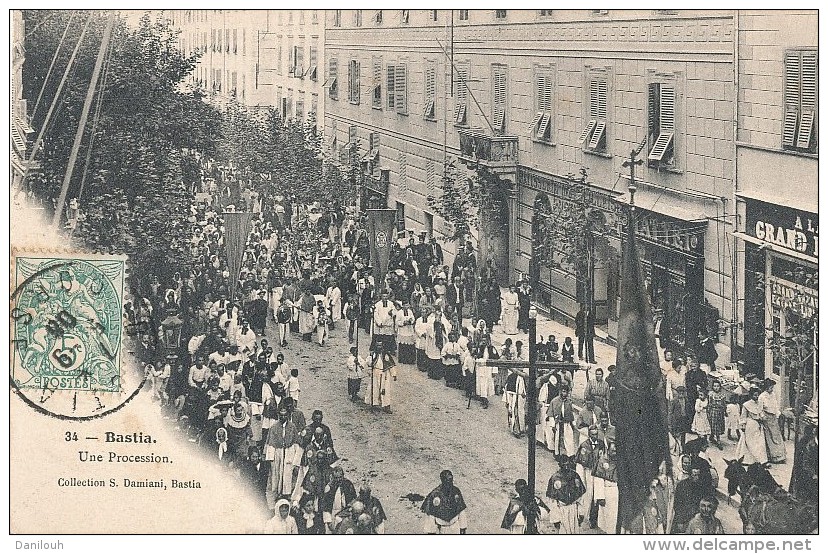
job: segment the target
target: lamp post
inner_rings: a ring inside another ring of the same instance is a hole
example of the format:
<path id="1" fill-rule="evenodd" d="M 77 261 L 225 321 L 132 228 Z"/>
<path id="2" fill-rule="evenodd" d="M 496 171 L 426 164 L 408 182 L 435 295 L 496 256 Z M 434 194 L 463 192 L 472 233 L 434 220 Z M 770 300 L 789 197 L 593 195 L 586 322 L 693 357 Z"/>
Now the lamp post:
<path id="1" fill-rule="evenodd" d="M 526 384 L 527 396 L 527 428 L 528 450 L 528 476 L 527 481 L 531 500 L 534 504 L 536 481 L 536 447 L 537 403 L 538 395 L 536 390 L 538 371 L 536 363 L 537 359 L 536 333 L 537 327 L 537 309 L 530 305 L 529 314 L 529 378 Z M 537 534 L 537 512 L 533 509 L 527 515 L 527 521 L 526 534 Z"/>

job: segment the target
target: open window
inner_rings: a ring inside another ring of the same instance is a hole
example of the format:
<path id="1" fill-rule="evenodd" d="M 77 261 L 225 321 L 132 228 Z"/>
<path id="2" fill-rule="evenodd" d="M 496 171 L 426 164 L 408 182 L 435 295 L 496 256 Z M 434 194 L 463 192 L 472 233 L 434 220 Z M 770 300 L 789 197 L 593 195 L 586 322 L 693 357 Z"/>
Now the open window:
<path id="1" fill-rule="evenodd" d="M 589 151 L 604 153 L 607 148 L 607 142 L 608 86 L 608 80 L 604 77 L 593 76 L 589 81 L 589 119 L 579 138 L 579 142 Z"/>
<path id="2" fill-rule="evenodd" d="M 655 168 L 670 167 L 674 165 L 675 119 L 676 90 L 674 85 L 662 83 L 650 83 L 648 87 L 648 165 Z"/>

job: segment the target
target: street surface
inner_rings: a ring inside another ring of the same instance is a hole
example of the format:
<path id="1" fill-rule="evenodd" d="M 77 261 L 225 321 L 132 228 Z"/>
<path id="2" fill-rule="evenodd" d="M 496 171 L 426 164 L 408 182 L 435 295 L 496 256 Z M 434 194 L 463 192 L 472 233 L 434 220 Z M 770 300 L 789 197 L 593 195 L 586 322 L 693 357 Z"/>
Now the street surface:
<path id="1" fill-rule="evenodd" d="M 347 329 L 341 320 L 322 348 L 314 342 L 305 342 L 292 333 L 287 348 L 282 349 L 289 367 L 298 367 L 301 391 L 299 407 L 308 419 L 315 408 L 323 409 L 325 423 L 329 425 L 346 475 L 358 487 L 364 477 L 369 477 L 374 495 L 380 499 L 388 516 L 387 533 L 422 533 L 424 515 L 420 510 L 421 499 L 439 484 L 439 472 L 444 469 L 451 470 L 468 506 L 468 533 L 498 533 L 505 510 L 516 479 L 527 477 L 527 440 L 514 438 L 507 429 L 505 406 L 499 397 L 491 397 L 488 410 L 473 400 L 469 409 L 463 392 L 431 379 L 412 366 L 398 366 L 398 380 L 393 383 L 392 414 L 373 412 L 361 402 L 351 402 L 347 396 L 345 363 L 348 354 Z M 548 480 L 557 469 L 553 454 L 538 444 L 536 470 L 537 493 L 544 499 Z M 723 502 L 717 511 L 727 533 L 741 533 L 741 523 L 735 509 Z M 538 319 L 539 332 L 548 330 L 561 338 L 572 333 L 558 323 Z M 596 342 L 596 357 L 604 365 L 614 362 L 615 348 Z M 359 331 L 360 354 L 366 358 L 370 339 L 364 331 Z M 270 322 L 265 334 L 271 344 L 277 344 L 275 323 Z M 553 533 L 554 529 L 545 518 L 539 526 L 542 533 Z M 582 371 L 575 387 L 576 397 L 583 397 Z M 497 327 L 493 336 L 494 344 L 501 344 L 504 336 Z M 370 386 L 370 375 L 362 381 L 361 397 Z M 526 334 L 511 337 L 528 345 Z"/>

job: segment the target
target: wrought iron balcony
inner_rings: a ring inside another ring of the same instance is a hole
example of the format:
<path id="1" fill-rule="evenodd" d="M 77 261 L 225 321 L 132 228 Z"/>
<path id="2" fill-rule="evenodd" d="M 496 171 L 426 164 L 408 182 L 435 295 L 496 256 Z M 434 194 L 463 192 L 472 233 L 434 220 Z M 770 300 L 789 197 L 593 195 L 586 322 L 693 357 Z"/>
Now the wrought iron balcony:
<path id="1" fill-rule="evenodd" d="M 497 172 L 515 172 L 518 162 L 518 136 L 493 136 L 481 129 L 463 129 L 459 130 L 460 146 L 460 159 L 466 164 L 480 164 Z"/>

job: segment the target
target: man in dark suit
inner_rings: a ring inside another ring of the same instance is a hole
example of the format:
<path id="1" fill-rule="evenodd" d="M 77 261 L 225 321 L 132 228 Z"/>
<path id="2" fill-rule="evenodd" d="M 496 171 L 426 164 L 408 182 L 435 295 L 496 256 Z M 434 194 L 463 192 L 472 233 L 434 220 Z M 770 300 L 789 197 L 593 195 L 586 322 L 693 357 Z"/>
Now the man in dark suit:
<path id="1" fill-rule="evenodd" d="M 436 238 L 432 237 L 430 243 L 430 252 L 431 256 L 432 264 L 436 262 L 438 265 L 442 265 L 444 260 L 441 246 L 437 243 Z"/>
<path id="2" fill-rule="evenodd" d="M 596 363 L 594 353 L 594 346 L 595 322 L 594 315 L 591 310 L 585 304 L 581 304 L 580 310 L 576 315 L 575 321 L 576 327 L 576 336 L 578 339 L 578 357 L 582 360 L 586 359 L 591 364 Z"/>
<path id="3" fill-rule="evenodd" d="M 464 302 L 464 298 L 463 287 L 460 280 L 460 275 L 455 276 L 452 284 L 447 287 L 446 292 L 446 300 L 449 306 L 451 306 L 458 314 L 462 314 L 462 309 Z"/>

